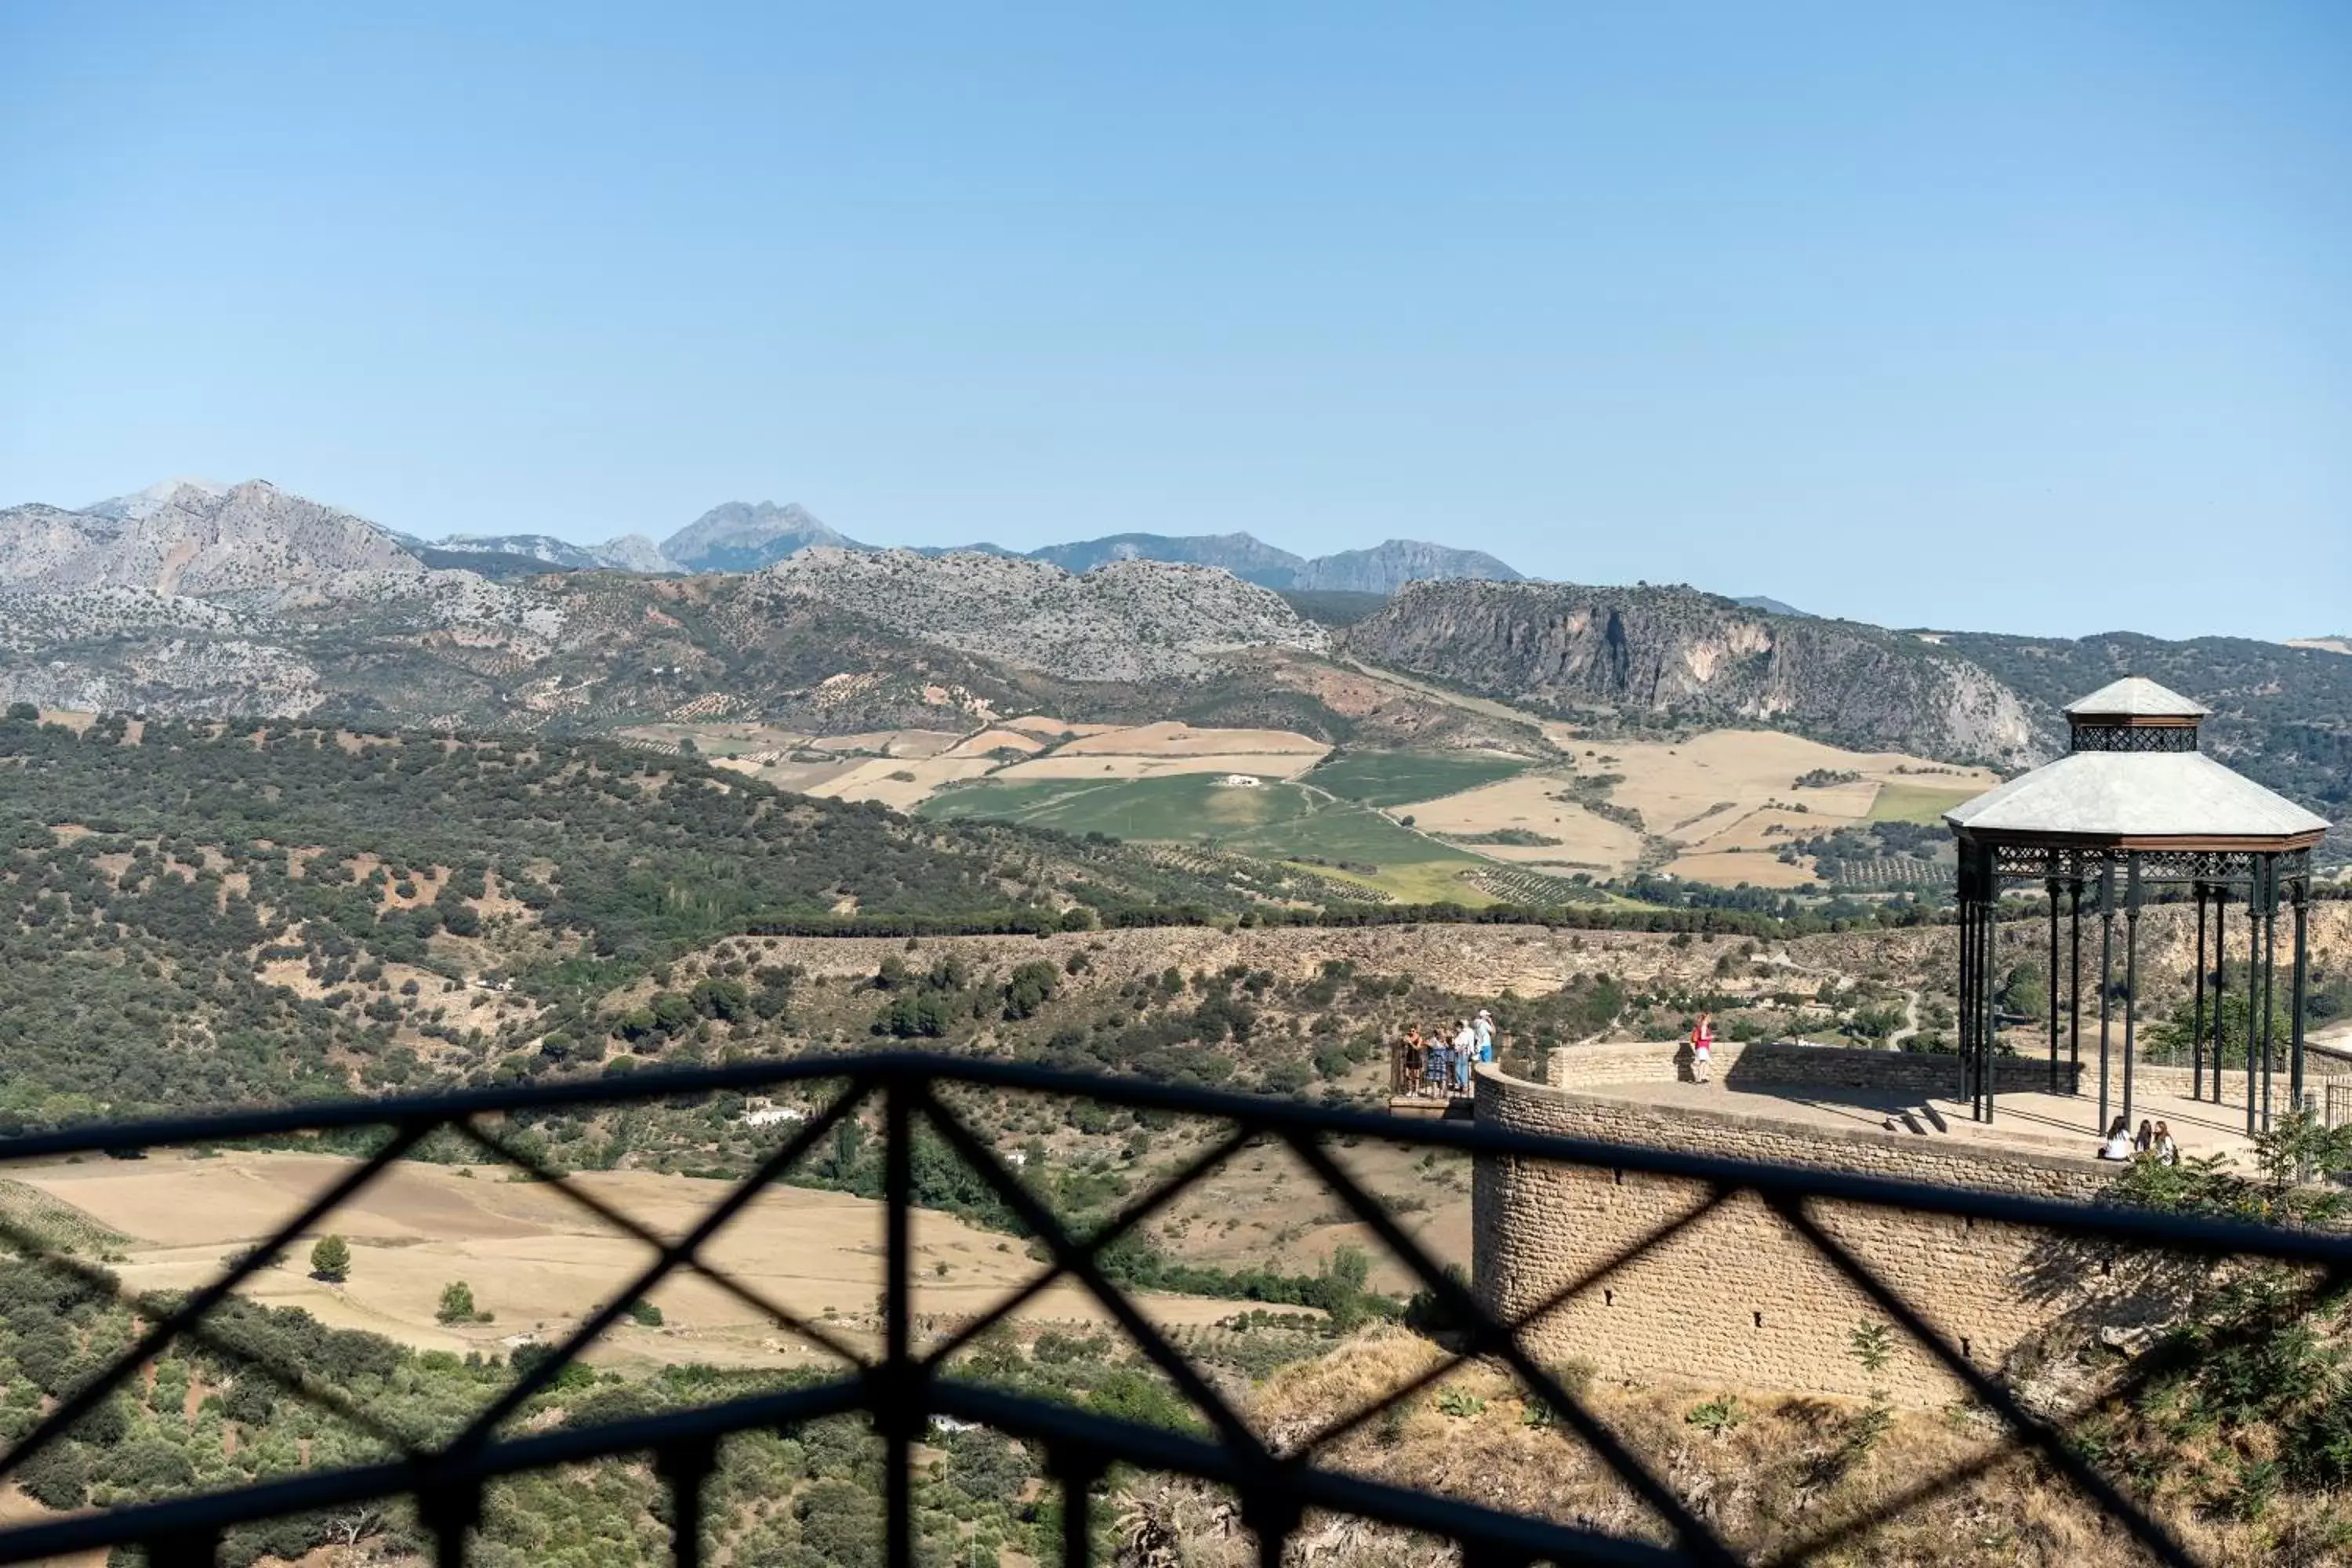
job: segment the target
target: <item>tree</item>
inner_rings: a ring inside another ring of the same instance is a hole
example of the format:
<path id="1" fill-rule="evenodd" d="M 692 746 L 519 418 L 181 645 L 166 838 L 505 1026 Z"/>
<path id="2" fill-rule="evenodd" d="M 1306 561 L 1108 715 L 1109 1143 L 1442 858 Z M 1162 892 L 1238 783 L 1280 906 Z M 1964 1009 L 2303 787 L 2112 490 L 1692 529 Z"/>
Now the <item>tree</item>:
<path id="1" fill-rule="evenodd" d="M 469 1286 L 465 1281 L 452 1281 L 444 1287 L 436 1313 L 436 1320 L 443 1324 L 482 1321 L 484 1315 L 478 1312 Z"/>
<path id="2" fill-rule="evenodd" d="M 312 1277 L 332 1283 L 341 1283 L 347 1279 L 351 1259 L 351 1252 L 348 1245 L 341 1236 L 330 1234 L 315 1244 L 310 1255 Z"/>

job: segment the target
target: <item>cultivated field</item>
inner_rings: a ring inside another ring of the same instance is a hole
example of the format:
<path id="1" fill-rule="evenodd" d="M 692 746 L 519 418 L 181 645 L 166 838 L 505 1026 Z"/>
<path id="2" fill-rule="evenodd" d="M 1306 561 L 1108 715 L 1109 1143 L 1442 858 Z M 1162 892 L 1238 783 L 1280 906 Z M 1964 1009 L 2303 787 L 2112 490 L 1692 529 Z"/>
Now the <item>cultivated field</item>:
<path id="1" fill-rule="evenodd" d="M 1493 878 L 1461 879 L 1485 863 L 1566 876 L 1615 877 L 1660 867 L 1685 879 L 1796 889 L 1821 886 L 1811 859 L 1780 860 L 1788 845 L 1869 820 L 1935 823 L 1947 809 L 1998 782 L 1994 774 L 1895 753 L 1860 753 L 1770 731 L 1725 729 L 1675 742 L 1593 741 L 1554 721 L 1542 732 L 1570 757 L 1546 763 L 1496 751 L 1337 751 L 1307 735 L 1276 730 L 1199 728 L 1173 721 L 1136 725 L 1082 724 L 1031 714 L 959 734 L 901 730 L 820 739 L 746 724 L 646 726 L 632 736 L 668 749 L 690 739 L 702 755 L 783 788 L 950 818 L 991 817 L 1152 842 L 1203 845 L 1264 858 L 1337 862 L 1332 876 L 1401 899 L 1492 902 Z M 1226 774 L 1258 780 L 1256 786 L 1225 786 Z"/>
<path id="2" fill-rule="evenodd" d="M 1338 796 L 1374 806 L 1392 806 L 1449 795 L 1520 773 L 1531 765 L 1527 759 L 1494 753 L 1465 752 L 1454 754 L 1348 752 L 1330 757 L 1306 777 L 1307 783 Z"/>
<path id="3" fill-rule="evenodd" d="M 296 1305 L 335 1326 L 366 1329 L 425 1349 L 499 1351 L 528 1339 L 548 1340 L 606 1300 L 651 1258 L 649 1249 L 569 1202 L 554 1185 L 507 1181 L 504 1168 L 401 1163 L 379 1177 L 329 1224 L 352 1248 L 348 1283 L 336 1287 L 308 1277 L 308 1237 L 281 1265 L 260 1271 L 244 1293 L 268 1305 Z M 163 1152 L 145 1161 L 47 1165 L 16 1171 L 18 1181 L 83 1216 L 92 1234 L 117 1233 L 115 1269 L 129 1289 L 190 1289 L 219 1272 L 224 1258 L 258 1239 L 351 1167 L 334 1156 L 237 1152 L 205 1160 Z M 776 1186 L 753 1202 L 707 1249 L 709 1258 L 789 1311 L 830 1321 L 854 1341 L 867 1338 L 881 1279 L 882 1205 L 845 1194 Z M 606 1364 L 687 1363 L 782 1366 L 823 1357 L 715 1285 L 682 1275 L 650 1293 L 665 1320 L 659 1327 L 617 1324 L 590 1357 Z M 989 1307 L 1038 1270 L 1014 1240 L 920 1210 L 913 1223 L 919 1313 L 961 1318 Z M 572 1181 L 665 1237 L 682 1234 L 729 1188 L 721 1182 L 643 1172 L 581 1173 Z M 1022 1313 L 1024 1321 L 1108 1321 L 1108 1314 L 1080 1288 L 1058 1284 Z M 1168 1324 L 1209 1324 L 1239 1310 L 1234 1301 L 1147 1295 L 1146 1312 Z M 435 1321 L 442 1288 L 463 1279 L 491 1323 L 445 1325 Z M 1262 1248 L 1276 1222 L 1249 1232 Z"/>

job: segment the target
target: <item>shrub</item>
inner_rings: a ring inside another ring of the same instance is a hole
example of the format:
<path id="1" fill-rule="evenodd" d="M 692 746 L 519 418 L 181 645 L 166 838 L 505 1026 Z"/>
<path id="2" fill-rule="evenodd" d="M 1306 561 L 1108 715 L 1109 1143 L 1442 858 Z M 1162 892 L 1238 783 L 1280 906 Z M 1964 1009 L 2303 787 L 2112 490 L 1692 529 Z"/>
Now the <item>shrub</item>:
<path id="1" fill-rule="evenodd" d="M 331 1234 L 321 1238 L 312 1248 L 310 1259 L 313 1277 L 332 1283 L 341 1283 L 347 1279 L 352 1258 L 348 1244 L 338 1235 Z"/>

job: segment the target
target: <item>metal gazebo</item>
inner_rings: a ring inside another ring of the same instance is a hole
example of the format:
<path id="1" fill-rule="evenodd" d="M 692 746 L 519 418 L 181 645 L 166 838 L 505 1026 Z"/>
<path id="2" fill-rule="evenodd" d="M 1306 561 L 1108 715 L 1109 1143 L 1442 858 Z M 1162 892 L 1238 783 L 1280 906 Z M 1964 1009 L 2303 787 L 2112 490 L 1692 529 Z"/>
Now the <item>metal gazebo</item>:
<path id="1" fill-rule="evenodd" d="M 2229 913 L 2233 905 L 2244 911 L 2247 987 L 2246 1119 L 2249 1135 L 2271 1123 L 2278 914 L 2283 905 L 2293 911 L 2288 1106 L 2303 1103 L 2311 850 L 2330 826 L 2326 820 L 2200 753 L 2198 727 L 2210 710 L 2143 677 L 2125 677 L 2069 706 L 2069 753 L 1961 805 L 1945 816 L 1958 837 L 1959 928 L 1959 1092 L 1979 1121 L 1993 1120 L 1996 1037 L 1994 939 L 1996 908 L 2005 884 L 2040 882 L 2048 896 L 2048 1039 L 2052 1090 L 2060 1088 L 2062 902 L 2067 943 L 2064 1040 L 2078 1067 L 2082 1047 L 2083 918 L 2087 896 L 2098 922 L 2099 1128 L 2109 1122 L 2116 916 L 2125 921 L 2120 1114 L 2131 1117 L 2137 1039 L 2139 923 L 2151 883 L 2187 884 L 2196 912 L 2197 945 L 2191 1079 L 2195 1098 L 2205 1098 L 2209 1030 L 2212 1100 L 2221 1100 Z"/>

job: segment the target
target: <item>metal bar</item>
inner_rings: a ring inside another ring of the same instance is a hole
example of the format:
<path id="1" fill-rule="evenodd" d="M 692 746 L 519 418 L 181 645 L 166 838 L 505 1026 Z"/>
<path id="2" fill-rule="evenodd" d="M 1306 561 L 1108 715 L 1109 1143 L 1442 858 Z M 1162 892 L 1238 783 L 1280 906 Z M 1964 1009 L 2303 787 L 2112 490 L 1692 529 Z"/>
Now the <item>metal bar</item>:
<path id="1" fill-rule="evenodd" d="M 2224 1100 L 2223 1079 L 2224 1050 L 2226 1036 L 2225 1007 L 2227 969 L 2226 950 L 2228 889 L 2225 883 L 2214 886 L 2212 1047 L 2213 1103 L 2220 1106 Z"/>
<path id="2" fill-rule="evenodd" d="M 670 1493 L 672 1521 L 672 1561 L 675 1568 L 701 1568 L 706 1483 L 717 1461 L 717 1438 L 698 1435 L 656 1450 L 656 1468 Z"/>
<path id="3" fill-rule="evenodd" d="M 2140 1511 L 2106 1479 L 2086 1463 L 2061 1432 L 2029 1412 L 1996 1380 L 1988 1376 L 1952 1346 L 1898 1293 L 1883 1281 L 1816 1222 L 1803 1199 L 1777 1199 L 1771 1204 L 1815 1248 L 1933 1355 L 1981 1402 L 2000 1415 L 2007 1424 L 2161 1561 L 2186 1568 L 2197 1568 L 2194 1560 L 2162 1525 Z"/>
<path id="4" fill-rule="evenodd" d="M 247 1279 L 264 1267 L 278 1251 L 363 1187 L 428 1134 L 433 1124 L 421 1119 L 398 1128 L 383 1147 L 334 1183 L 260 1245 L 153 1326 L 115 1361 L 59 1404 L 46 1419 L 0 1458 L 0 1476 L 9 1475 L 69 1429 L 187 1327 L 201 1321 Z"/>
<path id="5" fill-rule="evenodd" d="M 1264 1443 L 1223 1398 L 1103 1274 L 1096 1258 L 1075 1242 L 1060 1220 L 1005 1169 L 1002 1162 L 951 1112 L 933 1100 L 926 1107 L 927 1119 L 982 1180 L 996 1190 L 1024 1225 L 1045 1242 L 1056 1266 L 1078 1278 L 1112 1315 L 1133 1343 L 1159 1366 L 1218 1430 L 1227 1443 L 1244 1451 L 1262 1465 L 1274 1462 Z"/>
<path id="6" fill-rule="evenodd" d="M 1090 1237 L 1081 1249 L 1089 1257 L 1099 1254 L 1183 1194 L 1259 1134 L 1255 1127 L 1243 1127 L 1171 1176 L 1106 1226 Z M 1059 1268 L 1047 1268 L 1020 1289 L 966 1323 L 926 1357 L 926 1365 L 935 1369 L 944 1364 L 952 1355 L 1064 1277 L 1066 1271 Z"/>
<path id="7" fill-rule="evenodd" d="M 1664 1244 L 1718 1209 L 1731 1194 L 1718 1188 L 1699 1205 L 1593 1266 L 1516 1319 L 1502 1326 L 1513 1335 L 1592 1288 L 1612 1274 Z M 1466 1351 L 1444 1359 L 1370 1404 L 1319 1428 L 1290 1449 L 1293 1456 L 1310 1456 L 1476 1359 L 1475 1354 Z"/>
<path id="8" fill-rule="evenodd" d="M 2249 955 L 2246 998 L 2246 1134 L 2250 1139 L 2257 1134 L 2259 1115 L 2257 1062 L 2258 1013 L 2263 1000 L 2260 975 L 2263 960 L 2261 868 L 2258 860 L 2252 873 L 2247 905 L 2248 943 Z"/>
<path id="9" fill-rule="evenodd" d="M 923 1372 L 911 1357 L 911 1223 L 913 1202 L 911 1113 L 918 1090 L 911 1074 L 901 1073 L 885 1079 L 884 1197 L 886 1204 L 885 1273 L 885 1355 L 881 1369 L 884 1400 L 875 1413 L 886 1444 L 886 1563 L 888 1568 L 913 1568 L 915 1552 L 912 1484 L 912 1450 Z"/>
<path id="10" fill-rule="evenodd" d="M 2060 930 L 2060 886 L 2058 879 L 2054 875 L 2046 880 L 2046 892 L 2049 903 L 2048 917 L 2048 958 L 2046 970 L 2048 1017 L 2049 1090 L 2054 1094 L 2059 1087 L 2059 1066 L 2060 1022 L 2058 980 Z"/>
<path id="11" fill-rule="evenodd" d="M 1062 1558 L 1064 1568 L 1091 1568 L 1093 1554 L 1093 1492 L 1105 1469 L 1098 1450 L 1089 1446 L 1053 1449 L 1053 1467 L 1062 1488 Z"/>
<path id="12" fill-rule="evenodd" d="M 2293 967 L 2290 1037 L 2290 1094 L 2294 1111 L 2305 1112 L 2305 1016 L 2308 999 L 2308 932 L 2307 929 L 2308 878 L 2297 879 L 2293 894 Z"/>
<path id="13" fill-rule="evenodd" d="M 2084 886 L 2083 878 L 2071 878 L 2069 909 L 2071 951 L 2068 987 L 2070 1018 L 2068 1031 L 2070 1066 L 2072 1069 L 2069 1093 L 2079 1094 L 2081 1071 L 2081 1005 L 2080 989 L 2082 950 L 2081 910 Z"/>
<path id="14" fill-rule="evenodd" d="M 1996 1070 L 2000 1021 L 1997 997 L 1998 979 L 1998 928 L 1997 909 L 1998 888 L 1988 869 L 1987 900 L 1983 911 L 1983 945 L 1985 961 L 1980 969 L 1980 982 L 1983 991 L 1982 1025 L 1982 1047 L 1979 1060 L 1979 1077 L 1983 1121 L 1989 1125 L 1994 1121 Z"/>
<path id="15" fill-rule="evenodd" d="M 851 1112 L 869 1089 L 864 1083 L 846 1090 L 831 1107 L 761 1164 L 706 1214 L 677 1243 L 660 1247 L 656 1258 L 545 1357 L 514 1382 L 442 1450 L 446 1453 L 486 1441 L 497 1426 L 549 1384 L 589 1345 L 625 1313 L 631 1303 L 695 1252 L 763 1190 L 773 1175 L 795 1163 L 837 1121 Z"/>
<path id="16" fill-rule="evenodd" d="M 2263 1043 L 2263 1123 L 2265 1131 L 2273 1126 L 2273 1087 L 2274 1079 L 2276 1034 L 2275 1024 L 2276 953 L 2278 891 L 2276 868 L 2274 865 L 2266 870 L 2263 925 L 2263 994 L 2261 1015 Z"/>
<path id="17" fill-rule="evenodd" d="M 2115 891 L 2113 868 L 2111 862 L 2103 868 L 2100 889 L 2101 945 L 2099 1002 L 2099 1102 L 2097 1118 L 2101 1138 L 2105 1137 L 2110 1122 L 2110 1035 L 2115 923 Z"/>
<path id="18" fill-rule="evenodd" d="M 2128 1124 L 2133 1115 L 2137 1039 L 2137 968 L 2138 937 L 2143 901 L 2138 853 L 2131 851 L 2127 861 L 2126 935 L 2126 965 L 2125 998 L 2125 1030 L 2122 1082 L 2122 1114 Z"/>
<path id="19" fill-rule="evenodd" d="M 1309 1467 L 1289 1470 L 1289 1483 L 1299 1502 L 1310 1509 L 1347 1514 L 1462 1542 L 1468 1547 L 1502 1549 L 1558 1563 L 1599 1564 L 1606 1568 L 1686 1568 L 1689 1557 L 1675 1550 L 1487 1509 L 1471 1503 Z M 1112 1420 L 1068 1405 L 1025 1398 L 980 1384 L 942 1377 L 934 1388 L 937 1409 L 944 1415 L 978 1422 L 1047 1450 L 1066 1446 L 1114 1454 L 1142 1469 L 1186 1475 L 1238 1489 L 1252 1479 L 1248 1460 L 1222 1447 L 1171 1431 Z"/>
<path id="20" fill-rule="evenodd" d="M 425 1456 L 370 1465 L 303 1473 L 234 1490 L 78 1515 L 0 1531 L 0 1564 L 37 1562 L 103 1549 L 122 1542 L 172 1537 L 399 1496 L 426 1497 L 501 1477 L 656 1448 L 681 1436 L 793 1425 L 856 1409 L 865 1386 L 852 1378 L 813 1388 L 766 1394 L 690 1409 L 581 1427 L 564 1427 L 490 1444 L 458 1458 Z"/>
<path id="21" fill-rule="evenodd" d="M 1473 1352 L 1498 1356 L 1656 1513 L 1673 1528 L 1685 1549 L 1700 1561 L 1733 1568 L 1738 1559 L 1607 1426 L 1585 1409 L 1549 1372 L 1530 1357 L 1515 1335 L 1495 1321 L 1461 1284 L 1444 1272 L 1411 1238 L 1381 1203 L 1365 1194 L 1312 1134 L 1288 1129 L 1285 1142 L 1400 1261 L 1417 1275 L 1443 1309 L 1471 1326 L 1467 1340 Z"/>
<path id="22" fill-rule="evenodd" d="M 1974 960 L 1975 906 L 1969 894 L 1966 858 L 1969 850 L 1964 843 L 1960 898 L 1957 932 L 1958 969 L 1957 996 L 1957 1022 L 1956 1061 L 1958 1076 L 1956 1100 L 1968 1100 L 1974 1113 L 1971 1058 L 1974 1038 L 1972 970 Z"/>
<path id="23" fill-rule="evenodd" d="M 2207 887 L 2201 880 L 2194 884 L 2196 959 L 2193 992 L 2192 1055 L 2192 1100 L 2203 1100 L 2204 1056 L 2204 1017 L 2208 981 Z"/>
<path id="24" fill-rule="evenodd" d="M 456 1129 L 499 1158 L 530 1173 L 572 1204 L 663 1254 L 670 1252 L 670 1244 L 656 1231 L 584 1189 L 562 1179 L 559 1172 L 467 1120 Z M 695 1255 L 677 1258 L 675 1266 L 689 1268 L 719 1289 L 800 1337 L 815 1343 L 848 1365 L 864 1367 L 866 1360 L 853 1348 L 818 1324 L 793 1311 L 719 1269 L 712 1268 Z M 803 1154 L 846 1113 L 854 1095 L 846 1094 L 796 1136 L 806 1139 L 800 1151 Z M 622 1310 L 654 1279 L 644 1277 L 635 1292 L 621 1296 Z"/>

